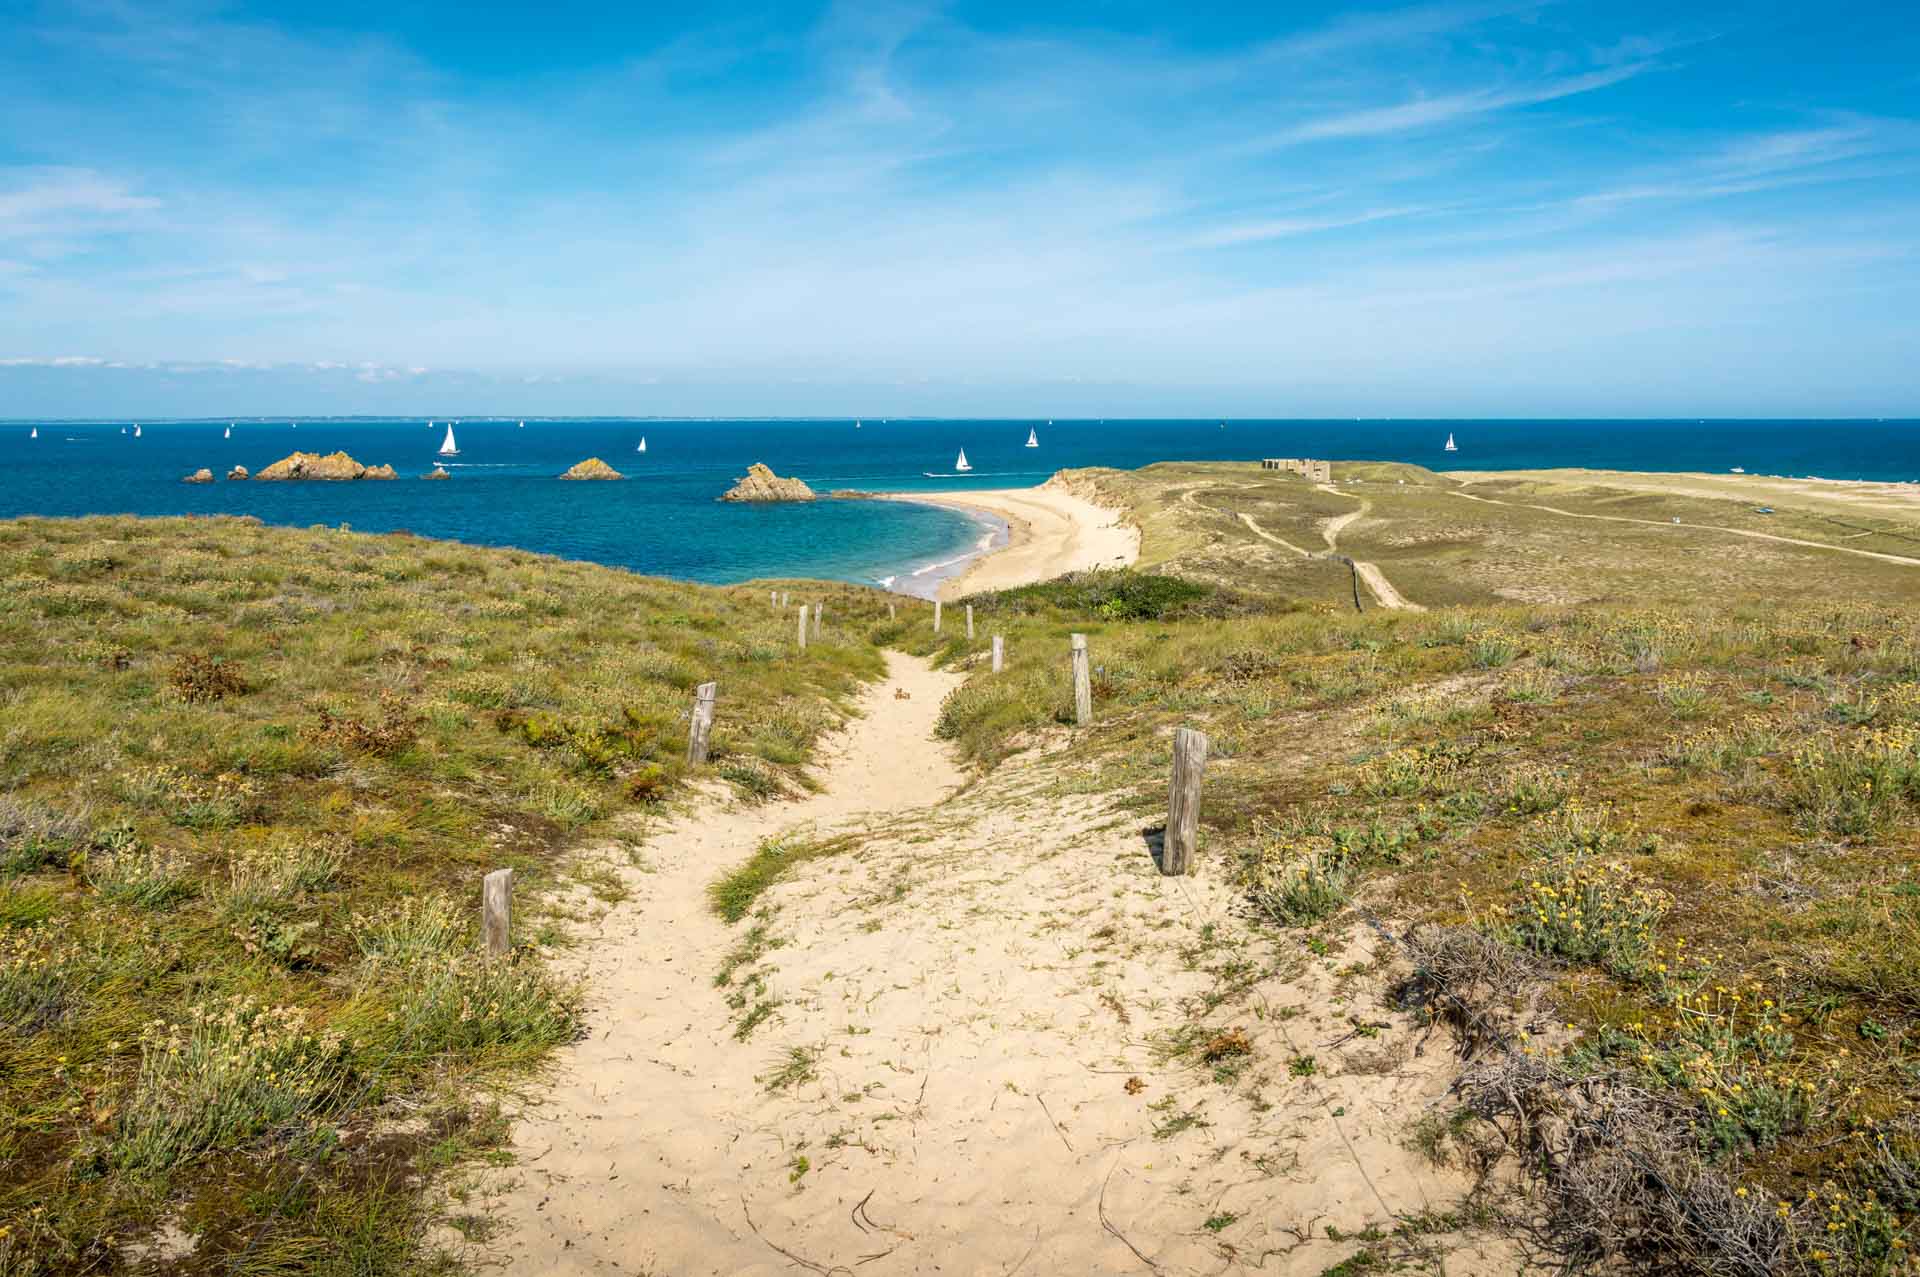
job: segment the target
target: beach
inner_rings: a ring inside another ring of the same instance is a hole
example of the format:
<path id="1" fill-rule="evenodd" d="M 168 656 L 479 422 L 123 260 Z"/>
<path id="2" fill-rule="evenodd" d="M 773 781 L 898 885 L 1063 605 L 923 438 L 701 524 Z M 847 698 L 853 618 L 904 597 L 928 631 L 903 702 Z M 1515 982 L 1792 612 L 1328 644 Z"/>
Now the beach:
<path id="1" fill-rule="evenodd" d="M 1042 485 L 1024 488 L 932 493 L 878 493 L 886 500 L 945 506 L 988 519 L 1005 532 L 985 538 L 979 550 L 949 564 L 931 565 L 932 569 L 959 568 L 938 578 L 928 596 L 946 600 L 1048 580 L 1073 571 L 1126 566 L 1138 560 L 1140 529 L 1122 522 L 1120 515 L 1055 486 Z M 900 592 L 919 593 L 904 576 L 892 587 Z"/>

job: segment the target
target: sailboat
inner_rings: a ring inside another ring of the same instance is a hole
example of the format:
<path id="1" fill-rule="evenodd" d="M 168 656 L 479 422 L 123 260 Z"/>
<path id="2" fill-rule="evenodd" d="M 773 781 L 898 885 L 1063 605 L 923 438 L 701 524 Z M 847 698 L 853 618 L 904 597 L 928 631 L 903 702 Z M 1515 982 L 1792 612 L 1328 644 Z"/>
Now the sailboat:
<path id="1" fill-rule="evenodd" d="M 137 438 L 141 437 L 141 428 L 139 424 L 135 423 L 132 429 L 132 437 Z"/>
<path id="2" fill-rule="evenodd" d="M 1038 448 L 1037 433 L 1036 429 L 1030 428 L 1029 437 L 1024 446 L 1028 448 Z"/>
<path id="3" fill-rule="evenodd" d="M 517 424 L 519 429 L 524 429 L 525 425 L 525 421 L 521 421 Z"/>
<path id="4" fill-rule="evenodd" d="M 38 439 L 38 434 L 37 425 L 30 430 L 30 439 Z"/>
<path id="5" fill-rule="evenodd" d="M 644 435 L 637 445 L 636 452 L 642 454 L 647 453 L 647 443 Z"/>
<path id="6" fill-rule="evenodd" d="M 444 440 L 438 451 L 438 455 L 445 456 L 455 456 L 459 455 L 452 424 L 449 423 Z"/>
<path id="7" fill-rule="evenodd" d="M 1449 452 L 1457 452 L 1458 450 L 1453 434 L 1450 432 L 1448 436 L 1443 450 Z"/>
<path id="8" fill-rule="evenodd" d="M 128 431 L 126 427 L 121 427 L 119 432 L 123 435 L 127 435 Z"/>
<path id="9" fill-rule="evenodd" d="M 861 423 L 857 418 L 854 429 L 858 430 L 862 428 Z"/>
<path id="10" fill-rule="evenodd" d="M 954 467 L 955 471 L 961 473 L 970 472 L 972 468 L 965 455 L 964 448 L 959 451 Z"/>
<path id="11" fill-rule="evenodd" d="M 232 435 L 232 423 L 230 423 L 228 427 L 225 429 L 223 437 L 226 439 L 231 439 Z"/>

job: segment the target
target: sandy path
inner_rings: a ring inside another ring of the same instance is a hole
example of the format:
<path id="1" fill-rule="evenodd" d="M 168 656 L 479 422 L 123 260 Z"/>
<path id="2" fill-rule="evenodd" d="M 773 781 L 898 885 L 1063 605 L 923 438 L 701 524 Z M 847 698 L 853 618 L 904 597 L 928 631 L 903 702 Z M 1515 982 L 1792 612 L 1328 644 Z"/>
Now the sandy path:
<path id="1" fill-rule="evenodd" d="M 1454 1056 L 1391 1002 L 1401 971 L 1376 963 L 1366 928 L 1322 957 L 1244 923 L 1244 903 L 1216 860 L 1186 879 L 1158 875 L 1134 814 L 1114 808 L 1097 775 L 1053 752 L 1064 731 L 941 800 L 959 775 L 930 736 L 941 694 L 954 680 L 900 656 L 823 768 L 827 792 L 800 804 L 695 815 L 647 840 L 653 873 L 626 872 L 635 896 L 611 909 L 583 952 L 595 999 L 589 1037 L 568 1051 L 557 1090 L 515 1132 L 520 1164 L 500 1172 L 492 1260 L 509 1272 L 572 1274 L 1025 1274 L 1317 1274 L 1354 1254 L 1366 1229 L 1389 1231 L 1402 1213 L 1452 1209 L 1473 1182 L 1408 1150 L 1410 1124 L 1447 1101 Z M 846 853 L 808 862 L 766 893 L 756 917 L 772 946 L 732 980 L 762 979 L 781 1004 L 749 1041 L 740 1042 L 715 968 L 751 924 L 724 927 L 705 910 L 704 887 L 767 836 L 802 821 L 871 831 Z M 1436 1235 L 1450 1272 L 1517 1273 L 1516 1257 L 1498 1242 Z M 1245 1035 L 1224 1067 L 1168 1051 L 1230 1029 Z M 765 1080 L 797 1049 L 815 1063 L 809 1075 L 772 1090 Z"/>
<path id="2" fill-rule="evenodd" d="M 976 559 L 965 572 L 940 584 L 938 597 L 947 601 L 969 594 L 1046 581 L 1069 572 L 1130 564 L 1139 558 L 1139 529 L 1120 523 L 1118 514 L 1063 490 L 1044 486 L 1030 488 L 942 493 L 881 494 L 888 498 L 987 512 L 1007 521 L 1009 544 Z"/>
<path id="3" fill-rule="evenodd" d="M 1399 610 L 1424 611 L 1424 607 L 1408 600 L 1393 587 L 1379 567 L 1372 562 L 1352 560 L 1356 572 L 1382 607 Z M 1315 488 L 1334 495 L 1359 500 L 1360 506 L 1349 513 L 1330 519 L 1323 528 L 1323 535 L 1330 552 L 1338 550 L 1337 540 L 1339 533 L 1352 523 L 1368 514 L 1372 507 L 1371 501 L 1354 493 L 1346 492 L 1329 484 L 1318 484 Z"/>
<path id="4" fill-rule="evenodd" d="M 1909 566 L 1920 566 L 1920 558 L 1852 548 L 1831 543 L 1708 524 L 1576 512 L 1554 507 L 1530 503 L 1507 501 L 1456 491 L 1452 495 L 1482 503 L 1530 509 L 1570 518 L 1634 524 L 1655 527 L 1677 527 L 1718 532 L 1752 539 L 1825 550 Z"/>
<path id="5" fill-rule="evenodd" d="M 770 1045 L 738 1045 L 714 972 L 740 935 L 710 912 L 705 891 L 712 881 L 750 856 L 763 839 L 790 831 L 857 823 L 862 816 L 938 800 L 963 779 L 947 748 L 931 738 L 941 700 L 960 680 L 910 657 L 890 653 L 888 678 L 867 691 L 861 716 L 827 745 L 821 765 L 830 778 L 826 790 L 799 802 L 696 812 L 647 840 L 651 873 L 626 875 L 635 896 L 602 919 L 602 933 L 583 946 L 577 974 L 590 982 L 590 1036 L 565 1052 L 557 1084 L 541 1106 L 521 1116 L 515 1134 L 518 1183 L 497 1200 L 512 1271 L 529 1273 L 648 1272 L 647 1256 L 673 1257 L 670 1273 L 770 1271 L 786 1265 L 743 1229 L 738 1175 L 753 1163 L 782 1164 L 757 1115 L 769 1102 L 755 1076 L 767 1070 Z"/>
<path id="6" fill-rule="evenodd" d="M 1312 552 L 1297 546 L 1269 532 L 1260 526 L 1252 516 L 1243 512 L 1237 516 L 1247 528 L 1257 536 L 1306 558 L 1314 557 Z"/>

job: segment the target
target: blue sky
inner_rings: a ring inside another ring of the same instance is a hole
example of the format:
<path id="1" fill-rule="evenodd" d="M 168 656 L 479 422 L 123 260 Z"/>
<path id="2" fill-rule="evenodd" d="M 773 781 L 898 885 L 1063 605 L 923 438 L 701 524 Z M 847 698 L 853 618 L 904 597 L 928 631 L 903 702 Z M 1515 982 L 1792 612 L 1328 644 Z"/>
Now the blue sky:
<path id="1" fill-rule="evenodd" d="M 625 5 L 559 0 L 509 11 L 415 0 L 251 4 L 0 0 L 0 417 L 290 413 L 1158 415 L 1920 415 L 1920 11 L 1907 4 L 1435 3 L 1395 7 L 1154 3 Z"/>

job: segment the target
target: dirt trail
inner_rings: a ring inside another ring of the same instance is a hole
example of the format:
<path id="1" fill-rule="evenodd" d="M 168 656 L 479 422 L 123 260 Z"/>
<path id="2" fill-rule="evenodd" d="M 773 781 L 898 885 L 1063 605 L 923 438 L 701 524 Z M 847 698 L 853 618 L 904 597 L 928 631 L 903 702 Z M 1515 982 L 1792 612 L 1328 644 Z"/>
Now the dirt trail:
<path id="1" fill-rule="evenodd" d="M 1353 560 L 1353 567 L 1381 606 L 1386 608 L 1416 611 L 1425 611 L 1424 607 L 1408 600 L 1393 587 L 1375 563 Z M 1361 504 L 1355 510 L 1329 520 L 1323 528 L 1323 536 L 1330 551 L 1338 551 L 1337 538 L 1342 530 L 1371 511 L 1372 503 L 1368 499 L 1327 484 L 1318 484 L 1315 488 L 1334 495 L 1358 500 Z"/>
<path id="2" fill-rule="evenodd" d="M 1678 527 L 1719 532 L 1748 538 L 1804 547 L 1822 549 L 1904 565 L 1920 567 L 1920 558 L 1852 548 L 1831 543 L 1709 524 L 1574 512 L 1555 507 L 1530 503 L 1507 501 L 1456 491 L 1452 495 L 1482 503 L 1531 509 L 1571 518 L 1616 522 L 1658 527 Z"/>
<path id="3" fill-rule="evenodd" d="M 576 1274 L 1008 1273 L 1314 1274 L 1352 1255 L 1364 1229 L 1390 1230 L 1400 1213 L 1450 1209 L 1471 1185 L 1464 1172 L 1432 1165 L 1406 1147 L 1409 1126 L 1447 1097 L 1453 1056 L 1388 1002 L 1395 974 L 1373 964 L 1370 931 L 1323 957 L 1249 926 L 1221 864 L 1203 859 L 1197 877 L 1161 878 L 1134 816 L 1114 807 L 1096 765 L 1069 764 L 1045 742 L 950 795 L 961 775 L 931 735 L 941 695 L 958 680 L 898 655 L 822 768 L 826 792 L 796 804 L 695 813 L 647 840 L 651 871 L 623 873 L 634 896 L 609 910 L 580 949 L 594 1000 L 588 1037 L 565 1053 L 555 1091 L 518 1122 L 515 1164 L 484 1188 L 503 1226 L 487 1255 L 509 1271 Z M 705 887 L 769 836 L 795 826 L 867 832 L 844 853 L 807 862 L 765 894 L 754 919 L 726 928 L 706 910 Z M 1519 1266 L 1500 1244 L 1455 1236 L 1431 1239 L 1469 1272 L 1515 1272 Z M 761 980 L 778 1009 L 743 1043 L 726 994 Z M 721 960 L 758 922 L 767 946 L 716 988 Z M 1199 1044 L 1231 1028 L 1225 1052 L 1202 1064 Z"/>

